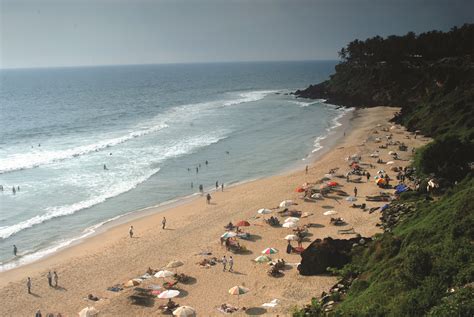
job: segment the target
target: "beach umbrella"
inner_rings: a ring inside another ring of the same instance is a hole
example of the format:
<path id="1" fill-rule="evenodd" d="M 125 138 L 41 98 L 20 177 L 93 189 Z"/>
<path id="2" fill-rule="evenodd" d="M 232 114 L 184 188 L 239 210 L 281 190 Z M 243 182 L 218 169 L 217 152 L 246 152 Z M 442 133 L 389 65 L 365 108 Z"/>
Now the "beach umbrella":
<path id="1" fill-rule="evenodd" d="M 387 165 L 391 165 L 394 164 L 394 161 L 389 161 L 385 164 Z"/>
<path id="2" fill-rule="evenodd" d="M 300 192 L 298 193 L 303 192 L 305 191 L 305 189 L 301 187 L 297 187 L 295 190 L 295 192 Z"/>
<path id="3" fill-rule="evenodd" d="M 179 295 L 181 293 L 177 290 L 168 290 L 161 292 L 158 296 L 158 298 L 163 299 L 168 299 L 173 298 Z"/>
<path id="4" fill-rule="evenodd" d="M 158 272 L 154 275 L 154 276 L 158 278 L 164 278 L 174 276 L 175 273 L 172 272 L 167 270 L 162 270 Z"/>
<path id="5" fill-rule="evenodd" d="M 325 212 L 322 214 L 326 216 L 333 215 L 337 214 L 337 211 L 333 210 L 329 210 Z"/>
<path id="6" fill-rule="evenodd" d="M 259 214 L 268 214 L 272 212 L 272 211 L 268 209 L 263 208 L 261 209 L 260 209 L 256 212 Z"/>
<path id="7" fill-rule="evenodd" d="M 265 255 L 261 255 L 263 256 L 260 256 L 254 259 L 255 262 L 259 263 L 270 262 L 271 260 L 272 259 Z"/>
<path id="8" fill-rule="evenodd" d="M 382 174 L 386 172 L 382 169 L 377 172 L 378 174 Z"/>
<path id="9" fill-rule="evenodd" d="M 331 174 L 325 174 L 324 177 L 328 179 L 328 180 L 332 178 L 334 176 Z"/>
<path id="10" fill-rule="evenodd" d="M 265 249 L 260 253 L 265 254 L 274 254 L 278 253 L 278 250 L 274 248 L 267 248 Z"/>
<path id="11" fill-rule="evenodd" d="M 288 222 L 287 222 L 282 225 L 282 227 L 287 228 L 293 228 L 297 226 L 298 225 L 294 222 L 290 222 L 292 221 Z"/>
<path id="12" fill-rule="evenodd" d="M 354 202 L 352 201 L 357 201 L 357 198 L 352 196 L 350 196 L 345 199 L 348 201 Z"/>
<path id="13" fill-rule="evenodd" d="M 98 310 L 93 307 L 87 307 L 83 309 L 79 312 L 79 317 L 93 317 L 98 316 L 99 312 Z"/>
<path id="14" fill-rule="evenodd" d="M 284 239 L 288 241 L 294 241 L 298 240 L 298 237 L 296 235 L 292 234 L 288 235 L 284 238 Z"/>
<path id="15" fill-rule="evenodd" d="M 295 203 L 291 200 L 285 200 L 281 202 L 279 206 L 279 207 L 284 208 L 288 207 L 292 205 L 293 205 L 297 204 Z"/>
<path id="16" fill-rule="evenodd" d="M 180 261 L 176 260 L 169 262 L 166 267 L 167 268 L 176 268 L 184 265 L 184 263 Z"/>
<path id="17" fill-rule="evenodd" d="M 133 287 L 139 285 L 140 283 L 139 281 L 135 279 L 132 279 L 128 281 L 123 285 L 126 287 Z"/>
<path id="18" fill-rule="evenodd" d="M 306 212 L 304 212 L 301 216 L 301 218 L 306 218 L 312 215 L 312 213 Z"/>
<path id="19" fill-rule="evenodd" d="M 236 223 L 236 227 L 239 227 L 250 226 L 250 223 L 248 221 L 242 220 Z"/>
<path id="20" fill-rule="evenodd" d="M 383 178 L 380 178 L 376 180 L 376 184 L 381 185 L 385 184 L 386 182 L 387 181 Z"/>
<path id="21" fill-rule="evenodd" d="M 284 222 L 286 223 L 289 222 L 295 222 L 295 223 L 299 221 L 300 219 L 296 217 L 290 217 L 286 218 Z"/>
<path id="22" fill-rule="evenodd" d="M 322 195 L 319 193 L 314 193 L 316 194 L 312 194 L 311 197 L 311 198 L 318 199 L 322 199 Z"/>
<path id="23" fill-rule="evenodd" d="M 333 181 L 331 181 L 327 183 L 328 186 L 333 187 L 338 186 L 338 183 Z"/>
<path id="24" fill-rule="evenodd" d="M 158 290 L 154 290 L 150 292 L 152 293 L 150 294 L 154 295 L 158 295 L 163 291 Z"/>
<path id="25" fill-rule="evenodd" d="M 395 154 L 395 152 L 393 151 L 389 151 L 388 154 L 391 155 Z"/>
<path id="26" fill-rule="evenodd" d="M 233 295 L 237 295 L 238 297 L 238 305 L 236 306 L 239 306 L 239 299 L 240 295 L 244 294 L 250 291 L 249 290 L 249 289 L 242 286 L 235 286 L 228 290 L 229 294 Z"/>
<path id="27" fill-rule="evenodd" d="M 183 317 L 195 317 L 196 315 L 195 309 L 189 306 L 181 306 L 172 312 L 174 316 Z"/>
<path id="28" fill-rule="evenodd" d="M 234 237 L 237 235 L 235 232 L 232 232 L 228 231 L 230 232 L 226 232 L 220 237 L 226 239 Z"/>

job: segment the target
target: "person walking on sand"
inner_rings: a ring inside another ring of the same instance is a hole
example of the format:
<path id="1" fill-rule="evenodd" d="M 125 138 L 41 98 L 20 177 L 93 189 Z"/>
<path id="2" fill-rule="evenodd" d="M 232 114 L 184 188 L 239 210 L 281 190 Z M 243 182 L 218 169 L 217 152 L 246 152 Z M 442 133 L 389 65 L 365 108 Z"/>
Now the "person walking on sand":
<path id="1" fill-rule="evenodd" d="M 55 270 L 53 274 L 54 282 L 54 287 L 57 288 L 58 286 L 58 279 L 59 279 L 58 275 L 56 271 Z"/>
<path id="2" fill-rule="evenodd" d="M 166 219 L 167 218 L 163 217 L 162 222 L 162 229 L 165 229 L 166 223 Z"/>
<path id="3" fill-rule="evenodd" d="M 207 204 L 210 204 L 211 200 L 211 198 L 212 198 L 210 194 L 208 193 L 206 197 L 207 201 Z"/>
<path id="4" fill-rule="evenodd" d="M 369 182 L 371 175 L 368 171 L 366 174 L 367 180 L 367 182 Z"/>
<path id="5" fill-rule="evenodd" d="M 225 254 L 222 259 L 223 269 L 224 273 L 226 270 L 227 260 Z"/>
<path id="6" fill-rule="evenodd" d="M 354 187 L 354 196 L 357 197 L 357 191 L 358 193 L 357 187 Z"/>
<path id="7" fill-rule="evenodd" d="M 130 226 L 129 230 L 129 234 L 130 238 L 133 238 L 134 232 L 134 227 L 132 226 Z"/>
<path id="8" fill-rule="evenodd" d="M 224 183 L 221 183 L 221 190 L 223 193 L 224 189 Z"/>
<path id="9" fill-rule="evenodd" d="M 229 272 L 233 272 L 233 267 L 234 261 L 232 256 L 230 256 L 228 263 L 229 261 Z"/>
<path id="10" fill-rule="evenodd" d="M 49 271 L 47 275 L 48 283 L 50 287 L 54 286 L 52 284 L 52 275 L 50 271 Z"/>
<path id="11" fill-rule="evenodd" d="M 16 258 L 17 255 L 17 250 L 18 252 L 16 245 L 13 245 L 13 253 Z"/>
<path id="12" fill-rule="evenodd" d="M 306 165 L 305 169 L 305 173 L 308 174 L 308 165 Z"/>
<path id="13" fill-rule="evenodd" d="M 31 294 L 31 290 L 32 284 L 30 277 L 28 277 L 27 280 L 26 284 L 28 292 L 28 294 Z"/>

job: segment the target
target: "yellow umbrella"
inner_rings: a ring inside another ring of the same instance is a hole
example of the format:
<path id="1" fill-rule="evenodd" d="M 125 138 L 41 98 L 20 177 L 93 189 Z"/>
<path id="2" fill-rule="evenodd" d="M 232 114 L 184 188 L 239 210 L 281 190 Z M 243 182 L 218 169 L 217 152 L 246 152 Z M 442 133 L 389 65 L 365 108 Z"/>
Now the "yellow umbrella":
<path id="1" fill-rule="evenodd" d="M 196 315 L 195 309 L 189 306 L 182 306 L 173 311 L 173 315 L 175 316 L 182 317 L 195 317 Z"/>

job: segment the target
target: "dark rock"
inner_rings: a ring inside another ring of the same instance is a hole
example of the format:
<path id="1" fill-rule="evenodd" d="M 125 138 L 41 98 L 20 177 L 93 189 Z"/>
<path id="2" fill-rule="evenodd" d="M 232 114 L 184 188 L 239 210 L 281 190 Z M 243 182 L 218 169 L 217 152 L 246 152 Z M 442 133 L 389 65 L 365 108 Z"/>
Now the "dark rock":
<path id="1" fill-rule="evenodd" d="M 340 239 L 333 239 L 329 237 L 322 240 L 318 239 L 314 241 L 305 249 L 301 255 L 301 264 L 297 267 L 301 275 L 314 275 L 327 273 L 327 267 L 340 268 L 349 262 L 351 258 L 350 254 L 353 244 L 357 244 L 361 238 L 354 238 L 346 240 Z M 371 241 L 371 238 L 362 238 L 366 241 Z"/>

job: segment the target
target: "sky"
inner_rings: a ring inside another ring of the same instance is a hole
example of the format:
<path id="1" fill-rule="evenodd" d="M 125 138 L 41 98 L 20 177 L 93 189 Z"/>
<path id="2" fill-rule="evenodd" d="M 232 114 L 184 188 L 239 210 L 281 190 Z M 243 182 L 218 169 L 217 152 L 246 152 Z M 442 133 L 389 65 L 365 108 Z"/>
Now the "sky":
<path id="1" fill-rule="evenodd" d="M 447 31 L 453 26 L 473 22 L 474 1 L 448 0 L 284 0 L 201 0 L 128 0 L 0 0 L 0 68 L 20 68 L 98 65 L 175 63 L 242 61 L 319 60 L 338 60 L 337 52 L 350 41 L 374 36 L 403 35 L 410 31 L 418 33 L 435 29 Z"/>

